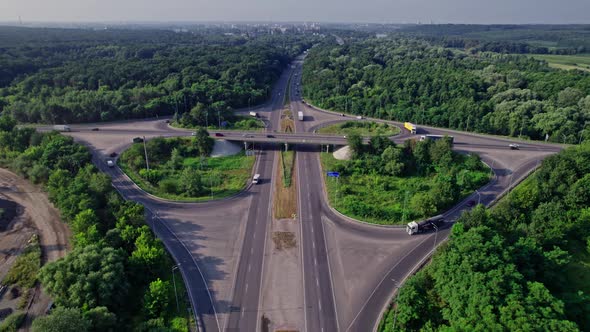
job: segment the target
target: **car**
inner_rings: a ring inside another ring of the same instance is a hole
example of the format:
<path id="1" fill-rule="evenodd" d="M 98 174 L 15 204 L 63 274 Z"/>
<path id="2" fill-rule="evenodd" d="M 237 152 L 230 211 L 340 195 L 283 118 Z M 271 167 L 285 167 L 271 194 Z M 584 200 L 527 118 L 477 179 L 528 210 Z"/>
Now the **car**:
<path id="1" fill-rule="evenodd" d="M 517 144 L 509 144 L 509 148 L 512 150 L 519 150 L 520 146 Z"/>
<path id="2" fill-rule="evenodd" d="M 221 133 L 215 133 L 215 136 L 218 137 L 222 137 L 225 135 Z"/>
<path id="3" fill-rule="evenodd" d="M 95 127 L 96 128 L 92 128 L 91 131 L 99 131 L 99 128 Z"/>
<path id="4" fill-rule="evenodd" d="M 467 202 L 467 206 L 470 207 L 472 207 L 476 205 L 476 202 L 474 200 L 470 200 Z"/>
<path id="5" fill-rule="evenodd" d="M 273 135 L 266 135 L 267 138 L 275 138 L 275 136 Z"/>
<path id="6" fill-rule="evenodd" d="M 113 168 L 115 164 L 114 163 L 112 160 L 107 160 L 107 166 L 112 168 L 112 166 Z"/>
<path id="7" fill-rule="evenodd" d="M 142 143 L 144 141 L 143 138 L 139 137 L 136 137 L 132 139 L 133 143 Z"/>
<path id="8" fill-rule="evenodd" d="M 344 113 L 340 113 L 340 116 L 343 117 L 346 115 Z"/>
<path id="9" fill-rule="evenodd" d="M 168 123 L 166 124 L 170 123 L 170 120 L 165 120 L 165 123 Z"/>
<path id="10" fill-rule="evenodd" d="M 117 152 L 113 152 L 109 155 L 112 159 L 113 158 L 117 157 L 118 153 L 117 155 Z"/>

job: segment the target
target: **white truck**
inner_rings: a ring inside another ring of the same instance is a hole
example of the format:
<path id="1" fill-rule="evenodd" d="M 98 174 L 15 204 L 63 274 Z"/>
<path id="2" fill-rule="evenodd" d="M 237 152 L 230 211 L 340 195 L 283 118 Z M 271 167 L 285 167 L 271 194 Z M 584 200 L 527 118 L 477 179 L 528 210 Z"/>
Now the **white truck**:
<path id="1" fill-rule="evenodd" d="M 258 117 L 258 113 L 256 112 L 251 111 L 250 110 L 249 115 L 253 117 Z"/>
<path id="2" fill-rule="evenodd" d="M 260 179 L 260 174 L 255 174 L 252 181 L 253 184 L 258 184 Z"/>
<path id="3" fill-rule="evenodd" d="M 439 227 L 444 223 L 444 219 L 443 215 L 437 215 L 437 216 L 418 222 L 413 221 L 407 224 L 406 231 L 409 235 L 413 235 L 419 233 L 426 232 L 434 229 L 438 230 Z"/>
<path id="4" fill-rule="evenodd" d="M 71 130 L 71 128 L 69 126 L 65 125 L 54 125 L 53 127 L 53 131 L 54 130 L 62 132 L 70 132 Z"/>
<path id="5" fill-rule="evenodd" d="M 304 115 L 302 111 L 299 111 L 298 114 L 298 119 L 299 121 L 303 121 L 304 119 Z"/>

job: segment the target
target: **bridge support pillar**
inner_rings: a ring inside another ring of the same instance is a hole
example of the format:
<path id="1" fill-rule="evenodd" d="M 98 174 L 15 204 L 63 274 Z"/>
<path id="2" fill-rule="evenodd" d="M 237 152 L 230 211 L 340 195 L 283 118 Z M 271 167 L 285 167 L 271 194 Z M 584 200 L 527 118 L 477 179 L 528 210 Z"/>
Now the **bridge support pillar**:
<path id="1" fill-rule="evenodd" d="M 285 151 L 288 151 L 288 143 L 285 143 Z"/>

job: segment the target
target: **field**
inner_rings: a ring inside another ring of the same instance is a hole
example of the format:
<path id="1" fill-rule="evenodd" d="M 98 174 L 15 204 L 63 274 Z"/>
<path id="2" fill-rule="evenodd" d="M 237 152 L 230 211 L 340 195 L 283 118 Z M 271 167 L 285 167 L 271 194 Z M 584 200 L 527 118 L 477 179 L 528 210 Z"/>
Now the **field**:
<path id="1" fill-rule="evenodd" d="M 372 173 L 368 174 L 354 174 L 350 176 L 342 176 L 338 179 L 324 176 L 330 203 L 338 211 L 350 217 L 371 223 L 388 225 L 397 224 L 402 224 L 429 216 L 422 214 L 413 208 L 415 196 L 428 192 L 435 185 L 434 176 L 416 176 L 398 177 Z M 478 187 L 486 183 L 489 178 L 488 173 L 481 171 L 466 171 L 460 180 L 474 184 Z M 324 171 L 338 169 L 338 164 L 344 164 L 348 162 L 336 160 L 331 153 L 321 153 L 321 162 Z M 474 188 L 463 188 L 460 194 L 460 199 L 470 194 Z M 433 215 L 442 211 L 436 211 Z"/>
<path id="2" fill-rule="evenodd" d="M 346 122 L 340 123 L 324 127 L 318 130 L 318 133 L 325 134 L 346 135 L 357 134 L 361 136 L 375 136 L 379 135 L 386 136 L 393 136 L 400 133 L 400 128 L 390 125 L 381 123 L 361 121 L 348 121 Z"/>
<path id="3" fill-rule="evenodd" d="M 590 72 L 590 55 L 532 55 L 530 56 L 540 60 L 546 60 L 551 68 L 556 68 L 560 69 L 569 70 L 576 69 Z"/>

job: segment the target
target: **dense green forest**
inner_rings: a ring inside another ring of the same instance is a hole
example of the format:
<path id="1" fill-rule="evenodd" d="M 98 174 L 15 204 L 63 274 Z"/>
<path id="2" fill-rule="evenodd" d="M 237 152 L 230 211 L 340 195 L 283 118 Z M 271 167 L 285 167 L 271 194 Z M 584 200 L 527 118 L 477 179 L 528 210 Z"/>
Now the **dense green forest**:
<path id="1" fill-rule="evenodd" d="M 503 135 L 530 137 L 534 139 L 545 139 L 547 134 L 550 141 L 576 143 L 581 139 L 590 138 L 590 128 L 585 128 L 586 122 L 590 121 L 590 73 L 579 71 L 562 71 L 550 68 L 543 62 L 523 56 L 483 52 L 472 54 L 435 46 L 423 40 L 411 39 L 370 39 L 351 42 L 341 46 L 331 43 L 325 43 L 312 49 L 304 64 L 303 77 L 303 90 L 305 98 L 319 106 L 337 111 L 457 129 Z"/>
<path id="2" fill-rule="evenodd" d="M 220 102 L 229 108 L 244 107 L 266 101 L 272 85 L 292 58 L 310 46 L 315 37 L 296 34 L 250 36 L 165 31 L 161 30 L 110 30 L 39 29 L 0 27 L 0 109 L 10 114 L 20 122 L 67 123 L 98 121 L 187 113 L 198 104 L 209 106 Z"/>
<path id="3" fill-rule="evenodd" d="M 390 310 L 381 324 L 380 331 L 433 331 L 437 330 L 488 331 L 564 331 L 590 331 L 590 145 L 586 143 L 547 158 L 539 169 L 490 211 L 480 206 L 461 217 L 453 228 L 450 239 L 433 258 L 432 263 L 407 281 L 400 291 L 395 329 L 392 329 L 395 310 Z"/>
<path id="4" fill-rule="evenodd" d="M 477 155 L 463 155 L 452 151 L 452 143 L 449 137 L 434 141 L 430 140 L 421 141 L 407 140 L 403 146 L 398 146 L 385 136 L 373 136 L 368 145 L 362 144 L 362 138 L 357 134 L 351 134 L 347 137 L 352 153 L 351 160 L 337 160 L 327 153 L 322 155 L 321 160 L 324 171 L 335 171 L 340 173 L 339 179 L 326 178 L 328 192 L 331 204 L 340 212 L 360 220 L 381 224 L 398 224 L 434 215 L 448 208 L 489 181 L 490 172 Z"/>
<path id="5" fill-rule="evenodd" d="M 147 331 L 156 329 L 160 331 L 187 331 L 186 311 L 177 314 L 171 305 L 175 295 L 172 289 L 170 269 L 174 263 L 162 245 L 146 224 L 143 207 L 135 203 L 124 201 L 112 187 L 110 178 L 96 169 L 91 163 L 91 155 L 87 148 L 56 132 L 43 134 L 29 128 L 18 129 L 16 121 L 4 115 L 0 117 L 0 164 L 14 171 L 46 189 L 50 199 L 60 211 L 63 219 L 69 226 L 73 234 L 74 249 L 64 258 L 44 266 L 38 276 L 44 289 L 51 295 L 58 307 L 64 308 L 34 322 L 33 331 L 61 330 L 59 323 L 68 322 L 69 326 L 80 326 L 77 332 L 92 331 L 125 330 Z M 184 289 L 181 278 L 177 278 L 179 289 Z"/>

